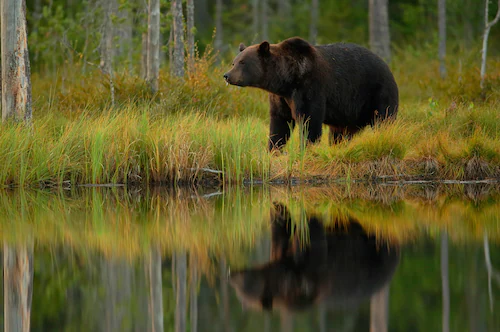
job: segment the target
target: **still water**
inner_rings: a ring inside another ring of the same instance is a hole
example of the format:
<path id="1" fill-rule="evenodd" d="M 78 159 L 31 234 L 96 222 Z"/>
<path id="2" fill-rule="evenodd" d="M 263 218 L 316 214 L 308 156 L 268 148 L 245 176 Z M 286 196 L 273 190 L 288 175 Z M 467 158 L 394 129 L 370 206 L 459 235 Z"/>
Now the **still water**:
<path id="1" fill-rule="evenodd" d="M 31 331 L 377 331 L 500 331 L 500 191 L 497 185 L 441 185 L 392 186 L 266 187 L 198 191 L 165 189 L 83 188 L 67 191 L 0 191 L 0 230 L 3 239 L 4 281 L 1 323 L 14 321 L 26 312 Z M 31 311 L 17 301 L 30 288 L 32 292 Z M 14 287 L 19 280 L 27 282 L 23 287 Z M 30 259 L 33 268 L 32 281 L 29 272 Z"/>

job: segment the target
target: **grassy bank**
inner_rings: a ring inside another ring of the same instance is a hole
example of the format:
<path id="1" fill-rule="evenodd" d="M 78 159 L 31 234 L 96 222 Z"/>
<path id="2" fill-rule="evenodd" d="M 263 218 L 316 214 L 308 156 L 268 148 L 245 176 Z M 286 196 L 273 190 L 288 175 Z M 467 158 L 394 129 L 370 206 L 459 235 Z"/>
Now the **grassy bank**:
<path id="1" fill-rule="evenodd" d="M 117 103 L 111 108 L 107 78 L 97 71 L 81 73 L 79 67 L 65 68 L 52 77 L 33 77 L 34 121 L 32 128 L 26 128 L 21 125 L 3 124 L 0 133 L 0 152 L 3 157 L 0 179 L 1 186 L 66 186 L 89 183 L 97 184 L 108 183 L 230 184 L 258 181 L 320 181 L 448 179 L 461 180 L 500 178 L 500 116 L 498 112 L 500 92 L 500 61 L 491 60 L 488 66 L 490 73 L 485 91 L 480 91 L 477 64 L 465 56 L 449 60 L 449 76 L 445 81 L 438 78 L 437 62 L 424 56 L 402 51 L 393 61 L 393 69 L 401 91 L 400 113 L 396 122 L 365 129 L 351 140 L 329 147 L 326 131 L 320 143 L 300 152 L 298 134 L 294 134 L 284 153 L 272 155 L 266 152 L 268 125 L 266 93 L 257 90 L 226 87 L 221 77 L 227 66 L 212 66 L 210 58 L 203 58 L 198 61 L 196 74 L 182 82 L 162 72 L 159 93 L 151 96 L 141 79 L 128 73 L 118 73 L 114 79 Z"/>

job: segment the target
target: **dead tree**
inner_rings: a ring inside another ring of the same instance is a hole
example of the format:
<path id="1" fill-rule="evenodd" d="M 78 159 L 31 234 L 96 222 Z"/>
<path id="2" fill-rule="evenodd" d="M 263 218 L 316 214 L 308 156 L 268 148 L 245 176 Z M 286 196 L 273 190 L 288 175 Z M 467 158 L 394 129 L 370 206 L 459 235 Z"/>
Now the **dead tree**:
<path id="1" fill-rule="evenodd" d="M 172 68 L 174 76 L 179 77 L 184 77 L 184 32 L 182 4 L 182 0 L 173 0 L 172 4 L 173 16 L 173 31 L 174 39 L 173 66 Z"/>
<path id="2" fill-rule="evenodd" d="M 187 12 L 187 39 L 188 61 L 188 71 L 190 74 L 194 74 L 195 60 L 195 32 L 194 15 L 195 8 L 194 4 L 194 0 L 187 0 L 186 6 Z"/>
<path id="3" fill-rule="evenodd" d="M 158 85 L 160 61 L 160 0 L 149 0 L 148 7 L 148 22 L 147 45 L 147 69 L 146 80 L 148 83 L 152 92 L 156 93 L 159 87 Z"/>
<path id="4" fill-rule="evenodd" d="M 24 120 L 27 124 L 31 123 L 32 113 L 31 89 L 30 65 L 27 40 L 26 5 L 25 1 L 13 0 L 2 0 L 0 5 L 1 37 L 1 98 L 2 120 L 5 121 L 10 118 L 19 121 Z"/>
<path id="5" fill-rule="evenodd" d="M 489 21 L 489 0 L 485 0 L 485 14 L 484 18 L 485 26 L 483 36 L 482 56 L 481 71 L 481 80 L 480 85 L 482 90 L 484 87 L 484 81 L 486 73 L 486 65 L 487 53 L 488 39 L 491 28 L 496 24 L 497 24 L 500 19 L 500 0 L 498 0 L 497 12 L 494 19 L 491 21 Z"/>

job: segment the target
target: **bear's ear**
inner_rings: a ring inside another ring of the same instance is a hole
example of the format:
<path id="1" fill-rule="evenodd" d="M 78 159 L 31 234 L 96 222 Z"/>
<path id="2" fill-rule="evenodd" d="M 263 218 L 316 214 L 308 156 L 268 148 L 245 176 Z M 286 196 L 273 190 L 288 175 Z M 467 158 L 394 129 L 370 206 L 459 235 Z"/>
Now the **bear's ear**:
<path id="1" fill-rule="evenodd" d="M 245 49 L 246 49 L 246 46 L 242 43 L 240 43 L 239 48 L 240 53 L 241 52 Z"/>
<path id="2" fill-rule="evenodd" d="M 269 42 L 265 41 L 259 45 L 258 50 L 259 54 L 265 56 L 270 54 L 270 46 Z"/>

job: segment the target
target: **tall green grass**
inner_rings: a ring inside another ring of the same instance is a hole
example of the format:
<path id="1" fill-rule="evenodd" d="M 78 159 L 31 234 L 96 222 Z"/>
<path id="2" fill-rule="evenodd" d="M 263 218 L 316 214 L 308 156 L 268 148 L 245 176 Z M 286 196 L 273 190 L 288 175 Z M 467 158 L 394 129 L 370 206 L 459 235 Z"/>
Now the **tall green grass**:
<path id="1" fill-rule="evenodd" d="M 115 78 L 116 106 L 111 108 L 106 78 L 96 71 L 68 77 L 33 77 L 34 119 L 32 129 L 14 124 L 2 124 L 0 131 L 0 152 L 3 156 L 0 171 L 0 186 L 67 186 L 86 183 L 156 183 L 185 184 L 216 183 L 235 184 L 260 181 L 350 181 L 362 179 L 479 179 L 500 177 L 499 103 L 500 61 L 492 59 L 489 63 L 488 88 L 480 91 L 477 65 L 468 54 L 449 58 L 447 80 L 438 77 L 437 61 L 402 50 L 395 55 L 392 65 L 401 93 L 400 110 L 396 121 L 366 128 L 349 140 L 330 147 L 326 130 L 319 144 L 305 146 L 303 138 L 308 135 L 296 129 L 282 153 L 269 154 L 267 150 L 268 128 L 268 109 L 266 93 L 255 89 L 226 86 L 222 79 L 225 65 L 215 66 L 209 56 L 198 59 L 196 73 L 181 81 L 165 72 L 161 72 L 159 93 L 151 95 L 141 78 L 118 72 Z M 80 73 L 77 69 L 68 72 Z"/>

